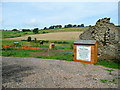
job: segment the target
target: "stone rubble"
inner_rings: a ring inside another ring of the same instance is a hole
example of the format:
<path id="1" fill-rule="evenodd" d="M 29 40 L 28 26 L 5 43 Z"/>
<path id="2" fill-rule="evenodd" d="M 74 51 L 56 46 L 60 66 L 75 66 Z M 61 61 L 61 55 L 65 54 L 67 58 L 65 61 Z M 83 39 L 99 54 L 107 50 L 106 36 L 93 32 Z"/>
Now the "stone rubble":
<path id="1" fill-rule="evenodd" d="M 114 61 L 112 60 L 119 62 L 120 62 L 120 38 L 119 39 L 120 35 L 120 29 L 116 28 L 114 24 L 112 23 L 110 23 L 110 18 L 102 18 L 104 19 L 100 19 L 97 21 L 95 26 L 91 26 L 90 28 L 80 35 L 80 39 L 83 40 L 97 40 L 99 43 L 99 47 L 98 52 L 99 52 L 98 56 L 99 54 L 99 59 L 111 60 Z"/>

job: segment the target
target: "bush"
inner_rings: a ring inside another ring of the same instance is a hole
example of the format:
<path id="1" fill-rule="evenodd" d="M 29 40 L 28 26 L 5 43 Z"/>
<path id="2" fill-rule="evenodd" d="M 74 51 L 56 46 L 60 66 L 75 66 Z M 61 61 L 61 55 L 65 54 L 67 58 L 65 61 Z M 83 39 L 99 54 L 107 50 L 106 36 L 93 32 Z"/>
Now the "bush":
<path id="1" fill-rule="evenodd" d="M 43 31 L 42 34 L 45 34 L 47 32 Z"/>
<path id="2" fill-rule="evenodd" d="M 37 43 L 37 38 L 34 38 L 34 42 Z"/>
<path id="3" fill-rule="evenodd" d="M 3 52 L 5 50 L 13 50 L 13 48 L 5 47 L 2 48 Z"/>
<path id="4" fill-rule="evenodd" d="M 36 34 L 37 34 L 39 29 L 38 28 L 34 28 L 33 33 Z"/>
<path id="5" fill-rule="evenodd" d="M 31 41 L 31 37 L 28 37 L 27 41 L 30 42 Z"/>
<path id="6" fill-rule="evenodd" d="M 29 33 L 25 33 L 23 34 L 27 34 Z"/>
<path id="7" fill-rule="evenodd" d="M 72 43 L 70 46 L 70 49 L 73 49 L 74 48 Z"/>
<path id="8" fill-rule="evenodd" d="M 69 44 L 69 42 L 63 41 L 63 44 Z"/>

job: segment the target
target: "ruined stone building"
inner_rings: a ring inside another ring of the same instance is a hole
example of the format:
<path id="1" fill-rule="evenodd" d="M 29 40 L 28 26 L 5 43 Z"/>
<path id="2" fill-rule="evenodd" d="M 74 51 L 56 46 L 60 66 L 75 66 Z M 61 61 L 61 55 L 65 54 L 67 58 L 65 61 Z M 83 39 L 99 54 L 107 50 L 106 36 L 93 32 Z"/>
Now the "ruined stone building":
<path id="1" fill-rule="evenodd" d="M 99 47 L 98 52 L 99 52 L 98 56 L 99 54 L 99 59 L 107 60 L 111 60 L 118 61 L 120 62 L 120 37 L 119 39 L 120 35 L 120 29 L 119 29 L 116 27 L 115 26 L 113 23 L 110 23 L 110 18 L 102 18 L 104 19 L 100 19 L 97 21 L 95 26 L 91 26 L 90 28 L 80 35 L 80 39 L 83 40 L 97 40 L 99 43 Z"/>

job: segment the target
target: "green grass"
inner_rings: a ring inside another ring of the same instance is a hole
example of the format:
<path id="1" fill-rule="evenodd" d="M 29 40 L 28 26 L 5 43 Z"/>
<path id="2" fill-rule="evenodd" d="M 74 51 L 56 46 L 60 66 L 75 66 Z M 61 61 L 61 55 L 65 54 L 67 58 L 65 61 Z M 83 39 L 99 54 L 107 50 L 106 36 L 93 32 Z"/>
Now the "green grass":
<path id="1" fill-rule="evenodd" d="M 100 79 L 100 82 L 103 83 L 110 83 L 117 84 L 118 80 L 119 79 L 113 79 L 109 80 L 105 79 Z"/>
<path id="2" fill-rule="evenodd" d="M 53 55 L 49 55 L 45 56 L 47 55 L 42 55 L 35 57 L 38 58 L 51 59 L 64 60 L 69 61 L 73 61 L 73 56 L 72 55 L 74 54 L 70 53 L 56 53 Z"/>
<path id="3" fill-rule="evenodd" d="M 74 27 L 72 28 L 67 28 L 55 29 L 41 30 L 39 30 L 39 34 L 49 33 L 54 32 L 65 32 L 78 31 L 84 31 L 90 27 Z M 24 35 L 35 34 L 32 32 L 27 32 L 13 31 L 0 31 L 0 34 L 3 36 L 0 36 L 0 38 L 9 38 L 20 37 Z"/>
<path id="4" fill-rule="evenodd" d="M 44 43 L 44 45 L 40 45 L 39 43 L 30 42 L 24 41 L 15 41 L 9 40 L 5 40 L 2 42 L 2 46 L 5 45 L 9 45 L 13 46 L 13 42 L 18 42 L 22 45 L 31 46 L 40 46 L 42 48 L 47 48 L 45 49 L 38 49 L 34 50 L 30 49 L 24 49 L 26 50 L 22 49 L 17 49 L 7 48 L 9 47 L 5 48 L 7 47 L 2 47 L 3 51 L 2 52 L 2 56 L 8 56 L 23 57 L 32 57 L 43 58 L 47 59 L 45 58 L 49 59 L 47 58 L 52 59 L 66 60 L 71 61 L 73 60 L 73 55 L 72 57 L 73 53 L 64 53 L 64 52 L 62 53 L 58 52 L 54 52 L 55 50 L 69 50 L 73 51 L 69 48 L 71 48 L 70 45 L 72 44 L 55 44 L 55 48 L 53 49 L 52 49 L 53 52 L 50 51 L 52 50 L 49 50 L 48 52 L 48 49 L 50 42 L 54 42 L 53 41 L 49 41 L 49 43 L 47 42 L 48 43 Z M 37 53 L 44 52 L 42 53 L 46 52 L 51 53 L 53 53 L 53 55 L 34 55 L 34 56 L 30 54 L 32 52 Z"/>
<path id="5" fill-rule="evenodd" d="M 9 38 L 20 37 L 24 35 L 35 34 L 32 32 L 26 32 L 14 31 L 0 31 L 0 34 L 3 36 L 1 37 L 0 38 Z"/>
<path id="6" fill-rule="evenodd" d="M 109 72 L 109 75 L 112 75 L 112 71 L 115 71 L 111 69 L 103 69 Z"/>
<path id="7" fill-rule="evenodd" d="M 79 31 L 84 31 L 88 29 L 90 27 L 75 27 L 71 28 L 67 28 L 55 29 L 42 30 L 39 31 L 39 33 L 44 34 L 45 33 L 58 32 L 66 32 Z"/>
<path id="8" fill-rule="evenodd" d="M 29 51 L 24 50 L 20 49 L 22 50 L 12 49 L 10 50 L 8 50 L 2 51 L 2 56 L 8 56 L 21 57 L 29 57 Z"/>
<path id="9" fill-rule="evenodd" d="M 107 67 L 116 69 L 120 69 L 119 65 L 120 67 L 120 63 L 113 62 L 104 60 L 100 60 L 95 64 L 97 65 L 101 65 Z"/>
<path id="10" fill-rule="evenodd" d="M 55 59 L 62 60 L 73 61 L 73 55 L 72 57 L 73 53 L 64 53 L 56 52 L 52 52 L 49 50 L 48 52 L 48 49 L 38 49 L 34 50 L 30 49 L 16 49 L 8 48 L 4 48 L 4 50 L 2 52 L 2 56 L 6 56 L 21 57 L 33 57 L 37 58 L 50 59 Z M 48 54 L 46 55 L 39 55 L 41 54 L 37 55 L 34 55 L 34 57 L 31 53 L 30 55 L 31 52 L 36 53 L 42 53 L 40 52 L 44 53 L 47 52 Z M 49 53 L 52 53 L 52 55 L 48 55 L 50 54 Z"/>
<path id="11" fill-rule="evenodd" d="M 21 57 L 33 57 L 37 58 L 50 59 L 56 59 L 60 60 L 73 61 L 73 53 L 66 53 L 68 50 L 68 52 L 71 51 L 69 52 L 73 51 L 73 47 L 70 46 L 73 46 L 73 41 L 59 41 L 59 44 L 58 41 L 48 41 L 46 42 L 42 45 L 39 44 L 39 41 L 38 43 L 34 43 L 34 41 L 30 42 L 25 41 L 21 41 L 7 40 L 3 40 L 2 42 L 2 56 L 6 56 Z M 38 49 L 34 50 L 30 49 L 15 49 L 7 48 L 3 47 L 3 45 L 13 45 L 13 42 L 18 42 L 22 45 L 31 46 L 40 46 L 42 48 L 46 48 L 44 49 Z M 113 62 L 103 60 L 99 60 L 95 65 L 100 65 L 111 68 L 116 69 L 120 69 L 120 64 Z M 55 48 L 50 50 L 48 49 L 49 45 L 52 42 L 56 42 L 55 47 Z M 59 51 L 60 51 L 61 49 L 61 52 L 56 52 Z M 66 43 L 63 43 L 64 42 Z"/>

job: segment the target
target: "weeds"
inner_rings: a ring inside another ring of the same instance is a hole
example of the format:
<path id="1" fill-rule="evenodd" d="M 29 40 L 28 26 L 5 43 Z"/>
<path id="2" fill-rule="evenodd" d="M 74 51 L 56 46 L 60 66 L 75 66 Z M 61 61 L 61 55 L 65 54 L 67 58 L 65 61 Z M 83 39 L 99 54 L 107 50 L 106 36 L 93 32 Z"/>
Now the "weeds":
<path id="1" fill-rule="evenodd" d="M 100 60 L 95 64 L 98 65 L 103 65 L 103 66 L 116 69 L 120 69 L 119 65 L 120 67 L 120 63 L 113 62 L 104 60 Z"/>
<path id="2" fill-rule="evenodd" d="M 107 83 L 109 81 L 105 79 L 100 79 L 100 82 L 103 83 Z"/>
<path id="3" fill-rule="evenodd" d="M 109 71 L 109 75 L 113 75 L 112 74 L 111 72 L 115 70 L 109 69 L 105 69 L 103 70 Z"/>
<path id="4" fill-rule="evenodd" d="M 110 83 L 117 84 L 117 79 L 105 80 L 107 79 L 100 79 L 100 82 L 103 83 Z"/>

